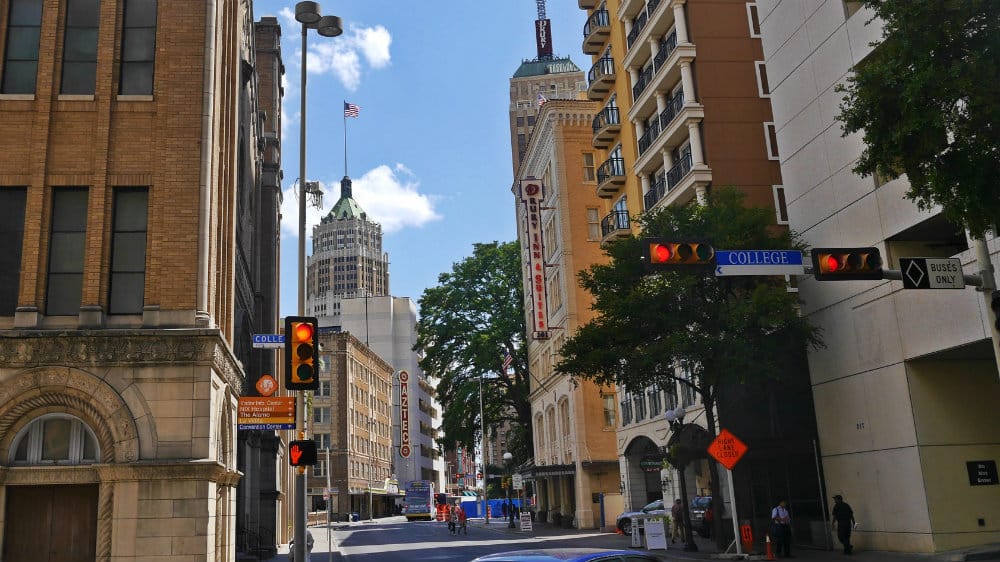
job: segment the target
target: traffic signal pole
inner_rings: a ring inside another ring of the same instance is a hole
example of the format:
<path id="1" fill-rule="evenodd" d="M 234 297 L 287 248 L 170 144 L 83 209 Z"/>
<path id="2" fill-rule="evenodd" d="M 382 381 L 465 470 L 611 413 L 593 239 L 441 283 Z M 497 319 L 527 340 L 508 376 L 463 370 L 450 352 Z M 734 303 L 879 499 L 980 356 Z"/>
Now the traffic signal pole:
<path id="1" fill-rule="evenodd" d="M 982 293 L 988 316 L 992 321 L 989 326 L 995 361 L 998 369 L 998 378 L 1000 378 L 1000 318 L 998 308 L 994 302 L 997 297 L 994 269 L 985 237 L 971 237 L 975 248 L 981 285 L 978 290 Z M 996 226 L 993 233 L 997 232 Z"/>

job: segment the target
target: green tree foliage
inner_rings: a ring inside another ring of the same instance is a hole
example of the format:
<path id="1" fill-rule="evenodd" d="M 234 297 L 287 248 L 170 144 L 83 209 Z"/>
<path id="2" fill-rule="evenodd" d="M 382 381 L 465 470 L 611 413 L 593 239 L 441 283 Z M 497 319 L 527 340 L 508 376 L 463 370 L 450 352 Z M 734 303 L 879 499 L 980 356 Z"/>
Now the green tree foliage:
<path id="1" fill-rule="evenodd" d="M 980 237 L 1000 216 L 1000 133 L 996 127 L 1000 120 L 1000 3 L 995 0 L 864 0 L 877 16 L 869 25 L 884 24 L 883 37 L 869 56 L 854 68 L 855 72 L 839 90 L 846 94 L 839 115 L 845 135 L 862 131 L 866 148 L 853 170 L 859 174 L 895 177 L 905 172 L 911 186 L 908 195 L 922 210 L 939 204 L 948 218 Z"/>
<path id="2" fill-rule="evenodd" d="M 530 429 L 531 418 L 527 368 L 523 347 L 525 324 L 520 244 L 516 242 L 475 244 L 473 255 L 454 265 L 452 271 L 439 275 L 439 285 L 426 290 L 420 300 L 420 319 L 417 325 L 417 342 L 415 349 L 423 355 L 418 364 L 427 375 L 438 379 L 437 396 L 443 407 L 443 435 L 438 441 L 448 449 L 454 449 L 457 443 L 470 446 L 477 442 L 482 423 L 479 414 L 479 383 L 482 375 L 483 404 L 488 429 L 497 429 L 503 421 L 514 422 L 514 427 L 508 444 L 518 463 L 531 455 Z M 504 352 L 511 353 L 513 360 L 509 373 L 502 368 Z"/>
<path id="3" fill-rule="evenodd" d="M 611 261 L 606 265 L 595 265 L 580 274 L 580 282 L 593 296 L 597 317 L 577 331 L 562 348 L 563 358 L 556 367 L 557 372 L 623 387 L 630 392 L 641 392 L 652 385 L 673 386 L 676 382 L 694 389 L 704 404 L 707 430 L 714 436 L 718 431 L 714 409 L 720 385 L 757 382 L 794 375 L 804 347 L 822 345 L 818 331 L 799 315 L 796 294 L 787 292 L 783 278 L 753 277 L 716 277 L 713 270 L 693 269 L 648 273 L 642 263 L 642 238 L 630 237 L 611 243 L 606 249 Z M 669 207 L 640 217 L 644 237 L 660 237 L 670 240 L 708 239 L 718 249 L 783 249 L 802 248 L 786 229 L 773 227 L 773 210 L 743 207 L 743 194 L 728 187 L 711 193 L 706 206 Z M 711 463 L 713 497 L 720 498 L 715 463 Z"/>

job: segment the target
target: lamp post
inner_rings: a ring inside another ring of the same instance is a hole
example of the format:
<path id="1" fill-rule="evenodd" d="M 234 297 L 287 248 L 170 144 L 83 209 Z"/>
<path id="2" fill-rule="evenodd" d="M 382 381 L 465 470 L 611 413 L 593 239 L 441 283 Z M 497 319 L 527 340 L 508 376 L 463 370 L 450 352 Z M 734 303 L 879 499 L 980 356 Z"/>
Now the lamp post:
<path id="1" fill-rule="evenodd" d="M 510 480 L 509 484 L 506 488 L 507 515 L 509 521 L 508 528 L 515 528 L 514 506 L 511 501 L 511 496 L 510 491 L 513 484 L 512 477 L 513 470 L 512 463 L 513 454 L 509 452 L 504 452 L 503 457 L 507 469 L 507 473 Z"/>
<path id="2" fill-rule="evenodd" d="M 343 32 L 341 18 L 334 16 L 322 16 L 317 2 L 301 1 L 295 5 L 295 19 L 302 24 L 301 34 L 300 103 L 299 173 L 298 190 L 298 255 L 297 284 L 298 294 L 297 305 L 298 315 L 305 316 L 305 227 L 306 205 L 306 92 L 307 60 L 307 29 L 316 29 L 320 36 L 335 37 Z M 307 553 L 306 536 L 306 485 L 304 469 L 297 469 L 294 486 L 295 502 L 293 502 L 295 510 L 293 521 L 296 560 L 306 560 Z M 300 437 L 304 437 L 304 397 L 301 391 L 296 396 L 296 426 L 300 433 Z"/>
<path id="3" fill-rule="evenodd" d="M 673 461 L 677 463 L 682 504 L 682 518 L 684 522 L 685 538 L 685 543 L 684 551 L 694 552 L 699 551 L 694 541 L 693 533 L 690 522 L 690 515 L 686 484 L 685 470 L 687 463 L 687 459 L 683 456 L 687 453 L 680 453 L 680 459 L 672 458 Z M 676 439 L 680 434 L 684 427 L 683 419 L 686 413 L 683 406 L 678 406 L 676 409 L 667 411 L 665 416 Z M 665 453 L 669 455 L 669 449 L 665 448 Z"/>

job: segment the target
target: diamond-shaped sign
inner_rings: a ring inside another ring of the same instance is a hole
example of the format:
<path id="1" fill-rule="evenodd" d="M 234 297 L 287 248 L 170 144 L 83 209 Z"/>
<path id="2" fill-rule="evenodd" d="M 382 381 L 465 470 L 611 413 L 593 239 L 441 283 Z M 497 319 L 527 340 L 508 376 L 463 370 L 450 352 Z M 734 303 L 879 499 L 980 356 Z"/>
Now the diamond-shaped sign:
<path id="1" fill-rule="evenodd" d="M 731 471 L 748 449 L 749 447 L 726 429 L 722 429 L 719 434 L 712 442 L 707 449 L 707 452 L 721 464 Z"/>

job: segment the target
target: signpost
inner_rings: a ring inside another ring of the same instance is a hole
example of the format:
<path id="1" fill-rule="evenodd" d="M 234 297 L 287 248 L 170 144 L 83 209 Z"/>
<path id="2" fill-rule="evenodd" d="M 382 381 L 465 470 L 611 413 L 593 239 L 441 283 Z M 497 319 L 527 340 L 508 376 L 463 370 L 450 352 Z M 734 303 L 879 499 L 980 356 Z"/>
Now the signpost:
<path id="1" fill-rule="evenodd" d="M 716 262 L 716 276 L 786 275 L 803 275 L 805 271 L 800 250 L 717 250 L 715 254 Z"/>
<path id="2" fill-rule="evenodd" d="M 272 430 L 295 429 L 295 397 L 240 397 L 238 401 L 238 430 Z"/>
<path id="3" fill-rule="evenodd" d="M 961 260 L 957 258 L 900 258 L 900 267 L 904 289 L 965 289 L 965 284 Z"/>
<path id="4" fill-rule="evenodd" d="M 284 334 L 254 334 L 252 338 L 252 347 L 260 349 L 284 349 Z"/>
<path id="5" fill-rule="evenodd" d="M 706 450 L 710 455 L 727 469 L 727 476 L 733 512 L 732 520 L 734 536 L 733 542 L 736 546 L 738 556 L 743 554 L 739 538 L 738 519 L 735 501 L 735 493 L 732 475 L 732 470 L 748 449 L 747 445 L 726 429 L 724 427 Z"/>

